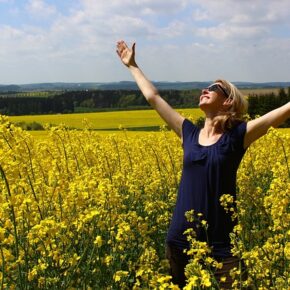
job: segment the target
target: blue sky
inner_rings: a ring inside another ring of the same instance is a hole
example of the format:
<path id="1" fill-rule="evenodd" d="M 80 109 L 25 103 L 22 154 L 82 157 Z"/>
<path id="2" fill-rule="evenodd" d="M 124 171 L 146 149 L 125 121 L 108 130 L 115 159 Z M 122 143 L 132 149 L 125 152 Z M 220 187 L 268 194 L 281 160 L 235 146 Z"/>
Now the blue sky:
<path id="1" fill-rule="evenodd" d="M 16 84 L 46 82 L 103 82 L 132 80 L 130 74 L 120 62 L 115 52 L 115 42 L 123 38 L 130 45 L 136 41 L 136 57 L 138 63 L 150 80 L 160 81 L 210 81 L 220 77 L 233 81 L 250 81 L 255 82 L 278 81 L 290 81 L 290 0 L 273 1 L 263 0 L 112 0 L 0 0 L 0 84 Z"/>

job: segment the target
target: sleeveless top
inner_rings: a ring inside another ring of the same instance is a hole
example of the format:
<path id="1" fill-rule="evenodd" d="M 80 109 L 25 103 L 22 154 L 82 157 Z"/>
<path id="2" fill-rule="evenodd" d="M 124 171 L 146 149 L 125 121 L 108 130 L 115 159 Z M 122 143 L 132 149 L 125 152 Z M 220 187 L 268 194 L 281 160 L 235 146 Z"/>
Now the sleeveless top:
<path id="1" fill-rule="evenodd" d="M 226 212 L 220 204 L 220 197 L 224 194 L 231 194 L 236 199 L 236 176 L 239 165 L 246 150 L 242 147 L 247 124 L 243 121 L 230 130 L 223 133 L 216 143 L 208 146 L 203 146 L 198 143 L 200 129 L 187 119 L 185 119 L 182 125 L 183 147 L 183 169 L 176 204 L 166 240 L 168 244 L 183 249 L 188 248 L 189 244 L 184 233 L 185 230 L 193 227 L 196 232 L 198 241 L 208 241 L 209 245 L 212 249 L 212 255 L 217 258 L 222 258 L 231 256 L 231 248 L 229 235 L 232 231 L 235 224 L 232 220 L 230 214 Z M 200 212 L 202 215 L 201 219 L 207 220 L 208 228 L 206 232 L 201 226 L 196 227 L 196 223 L 188 222 L 185 216 L 185 212 L 193 209 L 196 216 Z"/>

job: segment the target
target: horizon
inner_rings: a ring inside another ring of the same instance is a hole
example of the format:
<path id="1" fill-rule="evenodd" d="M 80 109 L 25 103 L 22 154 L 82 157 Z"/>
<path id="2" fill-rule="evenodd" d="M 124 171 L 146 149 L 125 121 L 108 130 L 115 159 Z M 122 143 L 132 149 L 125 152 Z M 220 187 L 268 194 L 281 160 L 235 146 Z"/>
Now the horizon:
<path id="1" fill-rule="evenodd" d="M 262 1 L 226 0 L 217 2 L 213 0 L 171 0 L 167 1 L 155 0 L 138 1 L 72 0 L 63 1 L 51 0 L 0 0 L 0 83 L 4 85 L 16 84 L 104 82 L 132 81 L 132 77 L 119 59 L 115 51 L 117 41 L 124 38 L 130 46 L 136 41 L 136 61 L 150 80 L 185 82 L 198 81 L 221 78 L 231 81 L 263 83 L 268 82 L 287 82 L 290 75 L 290 4 L 288 0 L 274 1 L 266 0 Z"/>
<path id="2" fill-rule="evenodd" d="M 57 81 L 53 82 L 49 82 L 43 81 L 45 82 L 25 83 L 7 83 L 9 84 L 0 83 L 0 86 L 22 86 L 31 85 L 52 84 L 75 84 L 73 85 L 82 84 L 99 84 L 130 83 L 135 84 L 137 83 L 133 80 L 122 80 L 118 81 L 106 81 L 102 82 L 96 81 L 82 81 L 80 82 L 76 81 L 68 82 Z M 289 81 L 267 81 L 263 82 L 245 81 L 240 81 L 236 80 L 238 81 L 231 81 L 234 85 L 235 83 L 246 84 L 269 84 L 274 83 L 272 84 L 285 83 L 290 83 L 290 79 Z M 208 80 L 198 81 L 178 81 L 154 80 L 151 82 L 156 83 L 210 83 L 213 82 Z"/>

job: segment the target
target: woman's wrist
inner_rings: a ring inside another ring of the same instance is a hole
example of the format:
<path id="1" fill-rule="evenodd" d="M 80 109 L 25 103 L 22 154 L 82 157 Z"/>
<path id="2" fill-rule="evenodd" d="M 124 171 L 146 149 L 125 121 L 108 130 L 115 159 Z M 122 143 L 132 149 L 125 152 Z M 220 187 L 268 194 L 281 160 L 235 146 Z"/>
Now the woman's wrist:
<path id="1" fill-rule="evenodd" d="M 140 69 L 136 63 L 132 64 L 131 64 L 127 66 L 131 73 L 134 74 L 134 72 L 139 71 L 137 70 L 141 70 Z"/>
<path id="2" fill-rule="evenodd" d="M 129 69 L 131 68 L 135 69 L 133 68 L 138 68 L 138 66 L 136 62 L 135 61 L 133 62 L 128 64 L 127 66 Z"/>

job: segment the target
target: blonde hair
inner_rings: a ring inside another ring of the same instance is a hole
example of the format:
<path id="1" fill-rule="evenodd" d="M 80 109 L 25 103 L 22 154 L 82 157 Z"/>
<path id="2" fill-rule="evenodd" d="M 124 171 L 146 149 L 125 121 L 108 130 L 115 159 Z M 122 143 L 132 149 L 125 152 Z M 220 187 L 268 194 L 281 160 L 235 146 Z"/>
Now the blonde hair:
<path id="1" fill-rule="evenodd" d="M 219 126 L 222 131 L 226 131 L 230 129 L 236 124 L 245 120 L 245 115 L 247 112 L 248 106 L 248 102 L 244 95 L 237 89 L 237 87 L 228 81 L 221 79 L 217 79 L 219 80 L 215 80 L 215 83 L 220 83 L 227 93 L 228 94 L 228 98 L 232 99 L 232 104 L 228 110 L 227 111 L 219 112 L 218 116 L 215 117 L 215 125 Z"/>

